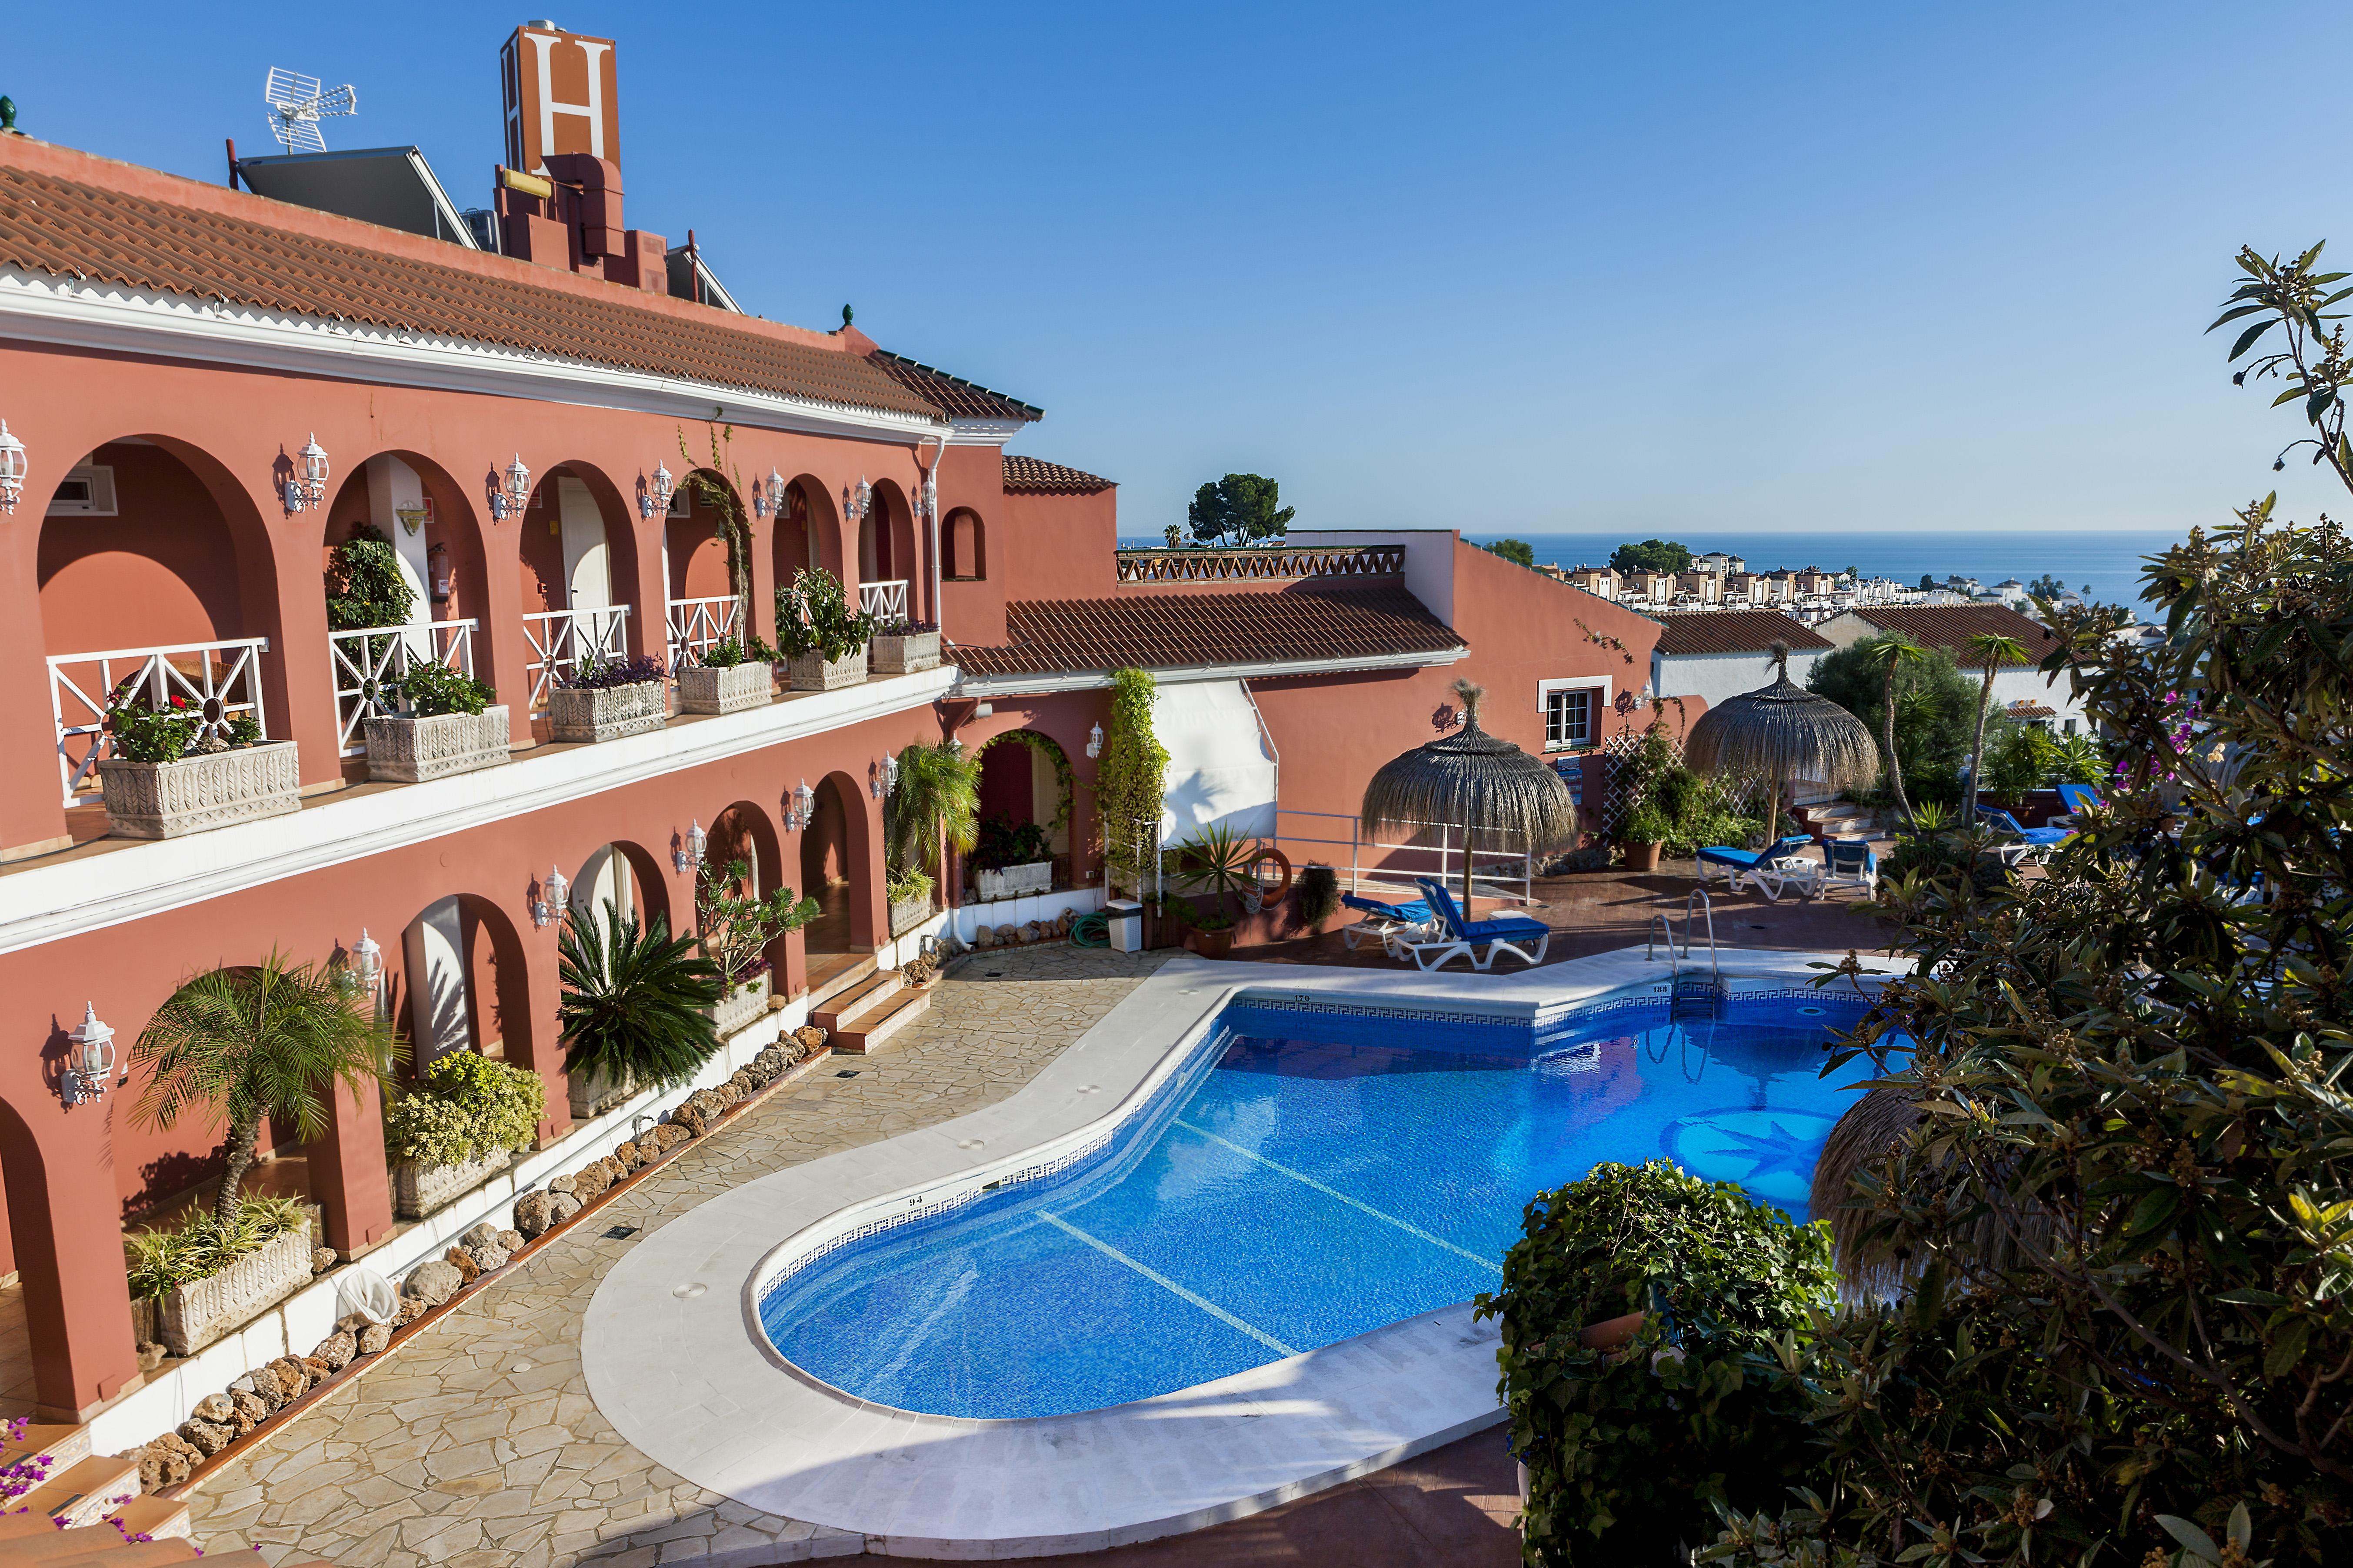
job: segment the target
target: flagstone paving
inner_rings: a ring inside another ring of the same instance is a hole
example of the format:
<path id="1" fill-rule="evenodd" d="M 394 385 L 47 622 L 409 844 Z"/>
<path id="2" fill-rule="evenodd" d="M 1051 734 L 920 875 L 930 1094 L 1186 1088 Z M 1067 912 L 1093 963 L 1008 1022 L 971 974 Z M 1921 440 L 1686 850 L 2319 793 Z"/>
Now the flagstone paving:
<path id="1" fill-rule="evenodd" d="M 671 1474 L 622 1440 L 589 1398 L 577 1346 L 583 1312 L 606 1270 L 645 1234 L 715 1194 L 776 1170 L 951 1118 L 1009 1097 L 1170 955 L 1124 954 L 1060 945 L 977 955 L 944 982 L 929 1013 L 871 1058 L 840 1058 L 841 1079 L 824 1069 L 686 1149 L 681 1155 L 407 1342 L 388 1363 L 340 1392 L 213 1477 L 191 1503 L 195 1537 L 237 1536 L 273 1564 L 325 1558 L 343 1568 L 554 1568 L 580 1562 L 621 1568 L 742 1553 L 748 1562 L 860 1553 L 863 1537 L 763 1514 Z M 634 1237 L 607 1240 L 606 1229 L 638 1226 Z"/>

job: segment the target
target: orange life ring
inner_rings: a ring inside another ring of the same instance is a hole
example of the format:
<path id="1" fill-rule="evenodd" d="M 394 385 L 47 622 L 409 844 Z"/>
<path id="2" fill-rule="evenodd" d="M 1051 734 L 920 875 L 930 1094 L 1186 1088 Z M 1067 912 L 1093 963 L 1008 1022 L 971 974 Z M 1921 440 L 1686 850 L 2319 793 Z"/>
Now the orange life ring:
<path id="1" fill-rule="evenodd" d="M 1291 890 L 1293 880 L 1293 871 L 1288 858 L 1277 848 L 1267 847 L 1251 861 L 1251 872 L 1255 879 L 1258 866 L 1261 861 L 1271 859 L 1276 863 L 1281 874 L 1280 885 L 1271 891 L 1261 890 L 1262 904 L 1279 903 Z"/>

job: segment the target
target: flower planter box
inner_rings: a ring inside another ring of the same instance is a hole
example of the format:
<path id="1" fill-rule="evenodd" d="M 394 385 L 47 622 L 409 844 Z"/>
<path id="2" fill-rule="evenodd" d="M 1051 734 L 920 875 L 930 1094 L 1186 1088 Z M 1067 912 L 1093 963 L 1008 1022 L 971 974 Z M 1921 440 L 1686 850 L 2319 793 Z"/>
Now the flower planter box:
<path id="1" fill-rule="evenodd" d="M 773 666 L 763 662 L 750 662 L 727 668 L 685 667 L 677 675 L 681 711 L 701 714 L 727 714 L 769 704 L 774 699 Z"/>
<path id="2" fill-rule="evenodd" d="M 161 1300 L 159 1317 L 162 1342 L 175 1355 L 186 1356 L 219 1340 L 293 1293 L 311 1279 L 311 1237 L 307 1225 L 283 1234 L 215 1275 L 178 1287 Z"/>
<path id="3" fill-rule="evenodd" d="M 148 840 L 165 839 L 296 811 L 300 805 L 300 778 L 296 742 L 267 742 L 160 763 L 109 759 L 96 764 L 111 835 Z"/>
<path id="4" fill-rule="evenodd" d="M 568 1097 L 570 1110 L 575 1121 L 584 1121 L 602 1114 L 627 1100 L 638 1089 L 632 1074 L 625 1073 L 617 1080 L 600 1071 L 568 1074 Z"/>
<path id="5" fill-rule="evenodd" d="M 667 719 L 667 680 L 652 680 L 609 688 L 577 689 L 557 689 L 551 693 L 550 717 L 553 740 L 558 742 L 601 742 L 661 729 Z"/>
<path id="6" fill-rule="evenodd" d="M 1050 891 L 1052 880 L 1053 863 L 1050 859 L 993 870 L 975 870 L 974 878 L 976 895 L 980 900 L 988 900 Z"/>
<path id="7" fill-rule="evenodd" d="M 824 691 L 862 683 L 868 673 L 867 649 L 860 648 L 837 660 L 828 661 L 820 654 L 796 656 L 788 661 L 790 690 L 797 691 Z"/>
<path id="8" fill-rule="evenodd" d="M 899 674 L 913 673 L 935 668 L 941 661 L 940 632 L 932 631 L 894 636 L 876 636 L 871 644 L 871 668 L 878 673 Z"/>
<path id="9" fill-rule="evenodd" d="M 742 1028 L 761 1016 L 767 1011 L 772 984 L 772 973 L 765 971 L 705 1012 L 712 1019 L 717 1034 L 723 1037 Z"/>
<path id="10" fill-rule="evenodd" d="M 934 912 L 931 898 L 928 894 L 923 897 L 892 904 L 890 908 L 890 931 L 894 938 L 929 920 Z"/>
<path id="11" fill-rule="evenodd" d="M 501 1149 L 474 1161 L 454 1165 L 423 1165 L 410 1160 L 402 1163 L 393 1170 L 396 1213 L 401 1218 L 421 1218 L 475 1188 L 511 1163 L 512 1152 Z"/>
<path id="12" fill-rule="evenodd" d="M 426 717 L 372 717 L 364 721 L 370 780 L 377 782 L 419 783 L 509 763 L 511 736 L 507 706 L 488 706 L 480 715 L 448 714 Z"/>

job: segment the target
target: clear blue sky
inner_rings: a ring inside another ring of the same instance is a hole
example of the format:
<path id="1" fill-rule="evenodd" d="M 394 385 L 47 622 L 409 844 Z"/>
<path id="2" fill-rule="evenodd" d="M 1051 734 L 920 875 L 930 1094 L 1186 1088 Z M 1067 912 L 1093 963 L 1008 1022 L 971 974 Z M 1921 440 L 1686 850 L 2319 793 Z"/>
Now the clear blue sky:
<path id="1" fill-rule="evenodd" d="M 2240 242 L 2285 250 L 2336 233 L 2347 199 L 2327 137 L 2297 123 L 2312 69 L 2353 44 L 2353 8 L 2131 5 L 1454 7 L 1373 5 L 571 5 L 557 24 L 618 38 L 629 220 L 678 239 L 693 226 L 714 268 L 751 310 L 828 329 L 847 300 L 878 342 L 1046 406 L 1049 417 L 1015 447 L 1122 480 L 1123 532 L 1155 533 L 1206 477 L 1245 468 L 1279 477 L 1303 526 L 1451 525 L 1474 532 L 2186 528 L 2274 483 L 2268 460 L 2301 423 L 2229 386 L 2218 339 L 2201 338 Z M 153 6 L 14 6 L 2 80 L 30 134 L 210 180 L 221 177 L 223 137 L 269 152 L 259 87 L 272 63 L 358 85 L 363 114 L 328 126 L 331 147 L 418 143 L 461 205 L 482 205 L 501 142 L 495 56 L 503 35 L 535 10 L 415 5 Z M 2292 469 L 2282 498 L 2307 517 L 2327 492 Z"/>

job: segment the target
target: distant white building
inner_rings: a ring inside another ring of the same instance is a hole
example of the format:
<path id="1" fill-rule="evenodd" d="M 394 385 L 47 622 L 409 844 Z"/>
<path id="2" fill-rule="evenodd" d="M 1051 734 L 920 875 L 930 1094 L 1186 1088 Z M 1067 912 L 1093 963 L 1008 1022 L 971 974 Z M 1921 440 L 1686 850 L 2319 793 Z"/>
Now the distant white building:
<path id="1" fill-rule="evenodd" d="M 1789 647 L 1788 671 L 1791 681 L 1804 685 L 1815 663 L 1834 646 L 1791 616 L 1776 610 L 1726 609 L 1709 612 L 1656 614 L 1652 617 L 1666 626 L 1653 648 L 1650 688 L 1654 698 L 1698 697 L 1713 706 L 1731 697 L 1768 686 L 1775 679 L 1775 665 L 1768 650 L 1777 639 Z"/>
<path id="2" fill-rule="evenodd" d="M 1746 563 L 1742 558 L 1722 552 L 1711 552 L 1694 557 L 1693 568 L 1697 571 L 1720 576 L 1731 574 L 1746 574 Z"/>
<path id="3" fill-rule="evenodd" d="M 2042 724 L 2057 734 L 2073 735 L 2090 731 L 2088 717 L 2072 694 L 2066 677 L 2048 679 L 2037 667 L 2059 644 L 2050 630 L 2003 604 L 1953 604 L 1860 607 L 1831 617 L 1814 628 L 1831 644 L 1841 648 L 1888 631 L 1899 632 L 1919 645 L 1947 652 L 1966 673 L 1974 673 L 1968 645 L 1976 636 L 1991 634 L 2013 637 L 2029 650 L 2028 661 L 1997 668 L 1991 692 L 1995 708 L 2024 721 Z"/>

